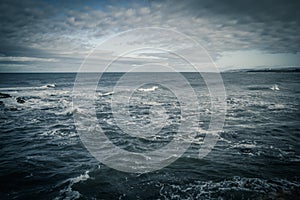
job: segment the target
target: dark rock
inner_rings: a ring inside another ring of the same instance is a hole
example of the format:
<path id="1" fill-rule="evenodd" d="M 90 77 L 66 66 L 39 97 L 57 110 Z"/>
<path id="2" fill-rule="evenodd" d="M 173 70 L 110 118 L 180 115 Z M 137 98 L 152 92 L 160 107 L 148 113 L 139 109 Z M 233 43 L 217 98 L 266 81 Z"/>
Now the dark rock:
<path id="1" fill-rule="evenodd" d="M 8 94 L 2 93 L 0 93 L 0 98 L 11 98 L 12 96 Z"/>
<path id="2" fill-rule="evenodd" d="M 5 110 L 13 111 L 17 111 L 18 109 L 15 107 L 10 107 Z"/>
<path id="3" fill-rule="evenodd" d="M 252 153 L 252 149 L 248 148 L 244 148 L 240 149 L 240 152 L 243 153 L 247 154 Z"/>
<path id="4" fill-rule="evenodd" d="M 22 97 L 17 97 L 16 99 L 18 103 L 25 103 L 25 99 Z"/>
<path id="5" fill-rule="evenodd" d="M 4 107 L 4 102 L 2 101 L 0 101 L 0 107 Z"/>

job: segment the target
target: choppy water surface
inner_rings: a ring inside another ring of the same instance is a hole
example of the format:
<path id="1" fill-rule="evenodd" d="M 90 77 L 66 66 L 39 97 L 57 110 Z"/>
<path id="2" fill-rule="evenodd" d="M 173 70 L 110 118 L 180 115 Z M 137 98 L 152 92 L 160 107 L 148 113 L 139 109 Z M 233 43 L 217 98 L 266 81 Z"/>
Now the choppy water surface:
<path id="1" fill-rule="evenodd" d="M 182 157 L 167 167 L 157 171 L 144 174 L 126 173 L 109 168 L 92 157 L 79 139 L 73 119 L 74 112 L 85 115 L 85 110 L 72 106 L 72 92 L 76 74 L 1 74 L 0 93 L 9 95 L 0 95 L 0 145 L 1 149 L 0 168 L 1 199 L 138 199 L 266 199 L 273 198 L 294 199 L 298 197 L 300 188 L 300 124 L 299 120 L 300 88 L 299 73 L 226 73 L 222 73 L 227 95 L 227 111 L 225 125 L 218 142 L 211 153 L 203 159 L 197 158 L 197 153 L 209 124 L 212 113 L 209 94 L 204 82 L 196 73 L 183 73 L 193 87 L 199 101 L 200 120 L 190 128 L 196 133 L 196 138 L 191 146 Z M 162 147 L 173 139 L 180 124 L 180 107 L 174 93 L 161 85 L 151 84 L 141 86 L 132 96 L 129 102 L 132 115 L 142 128 L 149 123 L 149 115 L 154 115 L 155 123 L 165 122 L 163 127 L 155 137 L 142 139 L 124 134 L 116 125 L 110 106 L 114 85 L 122 74 L 110 73 L 104 75 L 97 88 L 95 105 L 85 105 L 96 107 L 98 121 L 107 136 L 113 143 L 126 150 L 136 152 L 151 151 Z M 149 111 L 154 104 L 163 108 Z M 139 74 L 132 74 L 134 79 L 140 78 Z M 125 119 L 122 123 L 129 127 Z M 156 79 L 161 79 L 160 75 L 156 75 Z M 178 85 L 179 89 L 186 86 Z M 196 111 L 191 110 L 191 115 Z"/>

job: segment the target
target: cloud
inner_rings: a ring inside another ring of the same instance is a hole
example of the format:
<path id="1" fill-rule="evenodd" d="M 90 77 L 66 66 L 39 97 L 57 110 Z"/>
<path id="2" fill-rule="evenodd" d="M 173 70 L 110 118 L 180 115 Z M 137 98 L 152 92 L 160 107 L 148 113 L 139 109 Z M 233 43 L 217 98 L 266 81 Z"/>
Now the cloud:
<path id="1" fill-rule="evenodd" d="M 300 15 L 298 11 L 300 7 L 299 1 L 263 0 L 254 2 L 249 0 L 242 1 L 234 0 L 215 0 L 207 1 L 201 0 L 179 1 L 120 1 L 116 2 L 112 1 L 97 2 L 89 1 L 83 3 L 79 1 L 61 1 L 56 2 L 44 1 L 4 1 L 0 2 L 0 54 L 6 57 L 24 57 L 41 58 L 45 60 L 34 60 L 34 62 L 48 62 L 52 59 L 63 61 L 59 67 L 64 67 L 64 62 L 73 66 L 73 70 L 77 69 L 86 55 L 102 41 L 114 34 L 136 28 L 153 26 L 173 29 L 187 34 L 202 44 L 215 59 L 227 52 L 257 50 L 269 53 L 287 53 L 294 54 L 299 52 L 300 36 Z M 159 38 L 153 38 L 153 42 L 161 42 Z"/>
<path id="2" fill-rule="evenodd" d="M 58 59 L 50 58 L 44 58 L 28 57 L 11 57 L 13 56 L 3 57 L 4 56 L 0 57 L 0 62 L 2 61 L 6 61 L 10 62 L 8 61 L 17 62 L 58 62 Z"/>

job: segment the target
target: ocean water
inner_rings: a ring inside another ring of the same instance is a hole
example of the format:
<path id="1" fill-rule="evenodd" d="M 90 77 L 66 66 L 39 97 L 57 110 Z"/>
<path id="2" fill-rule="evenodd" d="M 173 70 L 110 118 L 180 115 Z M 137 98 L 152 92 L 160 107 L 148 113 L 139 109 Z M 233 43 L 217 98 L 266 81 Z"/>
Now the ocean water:
<path id="1" fill-rule="evenodd" d="M 2 199 L 297 199 L 300 194 L 300 85 L 299 73 L 247 72 L 222 73 L 226 93 L 227 111 L 224 126 L 217 143 L 213 149 L 206 157 L 199 159 L 197 154 L 213 113 L 211 108 L 209 92 L 202 78 L 196 73 L 183 73 L 196 93 L 199 104 L 200 120 L 189 128 L 197 133 L 196 139 L 182 156 L 172 164 L 162 169 L 147 173 L 128 173 L 115 170 L 106 166 L 93 157 L 80 140 L 73 118 L 74 113 L 84 115 L 85 110 L 72 106 L 72 93 L 76 74 L 70 73 L 1 74 L 0 85 L 1 94 L 10 94 L 7 98 L 0 94 L 0 193 Z M 145 152 L 161 148 L 175 138 L 180 122 L 181 111 L 174 93 L 162 85 L 152 84 L 141 85 L 129 101 L 132 116 L 143 126 L 148 127 L 150 111 L 153 105 L 159 105 L 161 109 L 151 110 L 156 122 L 165 121 L 163 128 L 151 139 L 141 139 L 125 134 L 117 126 L 112 114 L 111 101 L 114 86 L 123 74 L 117 73 L 106 73 L 97 86 L 94 105 L 83 105 L 87 108 L 95 106 L 98 123 L 105 132 L 106 136 L 116 145 L 128 151 Z M 160 80 L 169 75 L 163 73 L 159 75 L 147 74 Z M 142 78 L 145 74 L 132 73 L 132 80 Z M 177 85 L 178 89 L 186 87 L 185 85 Z M 124 120 L 125 126 L 130 127 Z M 170 80 L 175 84 L 177 80 Z M 192 94 L 183 94 L 188 97 Z M 191 110 L 191 115 L 196 111 Z"/>

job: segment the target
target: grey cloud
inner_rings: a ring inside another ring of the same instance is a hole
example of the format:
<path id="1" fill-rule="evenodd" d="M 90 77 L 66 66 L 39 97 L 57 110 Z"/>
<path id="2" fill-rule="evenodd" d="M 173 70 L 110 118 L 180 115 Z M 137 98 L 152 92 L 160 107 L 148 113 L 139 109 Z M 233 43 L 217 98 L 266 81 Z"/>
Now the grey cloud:
<path id="1" fill-rule="evenodd" d="M 247 0 L 243 1 L 235 0 L 213 0 L 209 1 L 197 0 L 183 2 L 181 1 L 166 1 L 162 8 L 164 16 L 167 20 L 177 15 L 188 16 L 200 19 L 205 18 L 210 20 L 209 26 L 216 23 L 216 27 L 210 27 L 212 36 L 205 39 L 213 44 L 214 47 L 230 50 L 230 48 L 256 48 L 273 52 L 299 52 L 299 48 L 300 38 L 299 34 L 300 28 L 300 1 L 268 0 L 255 1 Z M 230 33 L 233 37 L 231 38 L 222 37 Z M 220 40 L 224 41 L 223 47 Z M 201 24 L 195 24 L 195 26 L 201 26 Z M 222 36 L 218 41 L 218 36 Z"/>
<path id="2" fill-rule="evenodd" d="M 263 0 L 259 1 L 217 0 L 206 1 L 202 0 L 182 1 L 167 1 L 131 2 L 127 3 L 116 1 L 93 2 L 67 1 L 50 2 L 29 0 L 27 1 L 1 1 L 0 6 L 0 54 L 7 56 L 35 57 L 49 59 L 60 59 L 70 63 L 74 60 L 77 67 L 86 54 L 108 35 L 135 28 L 153 26 L 171 28 L 187 34 L 201 43 L 215 58 L 220 53 L 227 51 L 257 49 L 275 53 L 295 53 L 299 51 L 300 38 L 299 34 L 300 30 L 300 6 L 298 1 Z"/>
<path id="3" fill-rule="evenodd" d="M 57 59 L 49 58 L 44 58 L 28 57 L 16 57 L 8 56 L 10 57 L 3 56 L 1 57 L 0 55 L 0 62 L 3 61 L 21 62 L 34 62 L 38 61 L 47 62 L 55 62 L 59 61 Z"/>

